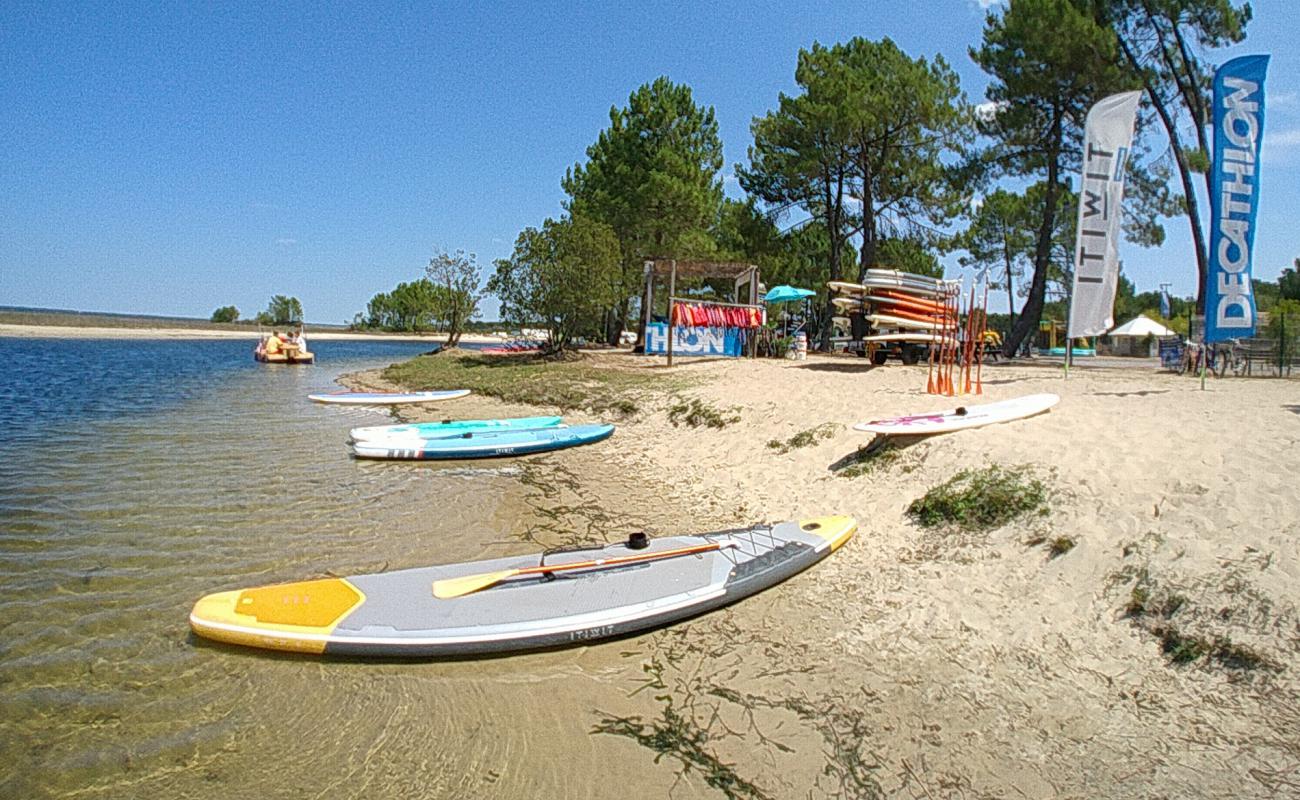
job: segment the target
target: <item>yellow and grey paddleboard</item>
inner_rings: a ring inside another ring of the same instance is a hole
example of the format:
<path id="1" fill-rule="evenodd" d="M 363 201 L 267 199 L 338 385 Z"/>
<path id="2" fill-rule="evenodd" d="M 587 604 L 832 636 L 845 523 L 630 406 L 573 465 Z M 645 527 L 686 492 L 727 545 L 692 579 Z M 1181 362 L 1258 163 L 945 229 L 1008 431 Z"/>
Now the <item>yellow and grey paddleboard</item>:
<path id="1" fill-rule="evenodd" d="M 356 656 L 454 657 L 527 650 L 590 642 L 666 625 L 737 601 L 772 586 L 812 566 L 847 541 L 856 530 L 856 521 L 844 515 L 694 535 L 647 539 L 633 535 L 628 541 L 598 548 L 547 553 L 220 592 L 200 598 L 189 617 L 192 629 L 201 636 L 228 643 L 276 650 Z"/>

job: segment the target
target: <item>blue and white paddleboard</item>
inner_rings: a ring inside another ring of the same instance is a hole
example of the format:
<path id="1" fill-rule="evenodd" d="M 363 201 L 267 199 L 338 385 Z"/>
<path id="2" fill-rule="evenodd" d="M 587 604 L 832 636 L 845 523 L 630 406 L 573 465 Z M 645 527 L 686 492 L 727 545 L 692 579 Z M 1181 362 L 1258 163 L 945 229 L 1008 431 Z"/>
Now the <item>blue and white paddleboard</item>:
<path id="1" fill-rule="evenodd" d="M 354 441 L 420 440 L 470 432 L 513 431 L 560 427 L 564 424 L 561 416 L 538 416 L 506 419 L 476 420 L 446 420 L 413 424 L 360 427 L 351 430 L 350 435 Z"/>
<path id="2" fill-rule="evenodd" d="M 465 432 L 461 434 L 421 440 L 417 443 L 404 441 L 359 441 L 353 444 L 354 454 L 360 458 L 413 460 L 462 459 L 514 456 L 548 451 L 596 442 L 609 437 L 614 431 L 614 425 L 583 425 L 520 431 Z"/>
<path id="3" fill-rule="evenodd" d="M 422 403 L 454 399 L 471 394 L 469 389 L 460 389 L 456 390 L 411 392 L 373 393 L 357 392 L 321 393 L 308 395 L 309 399 L 318 403 L 354 405 L 388 405 Z"/>

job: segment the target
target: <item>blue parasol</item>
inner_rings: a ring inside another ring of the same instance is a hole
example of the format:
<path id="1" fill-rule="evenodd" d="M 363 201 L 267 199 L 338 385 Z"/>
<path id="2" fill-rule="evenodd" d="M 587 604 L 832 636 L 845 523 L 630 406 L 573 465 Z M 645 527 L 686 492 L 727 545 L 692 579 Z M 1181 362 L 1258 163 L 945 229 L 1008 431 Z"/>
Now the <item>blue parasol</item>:
<path id="1" fill-rule="evenodd" d="M 770 303 L 781 303 L 801 300 L 816 294 L 816 291 L 792 287 L 788 285 L 781 285 L 775 287 L 768 291 L 764 297 L 764 301 Z"/>

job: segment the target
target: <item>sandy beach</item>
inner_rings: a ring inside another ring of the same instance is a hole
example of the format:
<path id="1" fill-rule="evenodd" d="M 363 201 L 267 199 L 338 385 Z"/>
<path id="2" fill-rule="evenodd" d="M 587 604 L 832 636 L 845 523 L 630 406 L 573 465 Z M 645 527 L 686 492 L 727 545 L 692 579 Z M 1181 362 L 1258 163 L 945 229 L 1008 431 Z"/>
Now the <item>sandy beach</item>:
<path id="1" fill-rule="evenodd" d="M 670 776 L 675 796 L 717 796 L 718 785 L 741 786 L 730 796 L 1079 797 L 1274 797 L 1300 793 L 1300 685 L 1294 668 L 1300 637 L 1300 380 L 1211 378 L 1203 392 L 1196 380 L 1147 369 L 1079 365 L 1065 381 L 1058 367 L 995 365 L 984 370 L 985 401 L 1049 391 L 1063 398 L 1051 413 L 1021 421 L 925 439 L 900 449 L 863 476 L 845 478 L 843 468 L 872 437 L 850 429 L 856 421 L 972 403 L 927 395 L 925 367 L 874 367 L 857 358 L 813 356 L 806 361 L 686 361 L 608 354 L 589 357 L 606 366 L 694 379 L 693 388 L 652 401 L 605 443 L 546 459 L 547 469 L 564 473 L 544 495 L 556 526 L 578 538 L 614 540 L 634 529 L 660 534 L 837 513 L 855 515 L 861 527 L 853 541 L 809 573 L 743 603 L 654 635 L 654 654 L 627 669 L 629 707 L 603 717 L 594 731 L 625 739 L 622 754 Z M 981 534 L 951 534 L 920 529 L 905 513 L 909 503 L 963 469 L 990 465 L 1025 465 L 1051 485 L 1050 513 Z M 1230 642 L 1255 658 L 1253 668 L 1208 656 L 1176 665 L 1162 646 L 1155 622 L 1208 642 Z M 722 428 L 674 426 L 666 408 L 683 399 L 696 399 L 737 420 Z M 768 444 L 819 426 L 826 438 L 782 454 Z M 470 411 L 485 415 L 538 411 L 479 397 Z M 1136 597 L 1164 598 L 1164 617 L 1133 615 L 1128 608 Z M 1064 536 L 1073 545 L 1055 556 L 1046 543 Z M 373 373 L 355 378 L 362 385 L 383 384 Z"/>

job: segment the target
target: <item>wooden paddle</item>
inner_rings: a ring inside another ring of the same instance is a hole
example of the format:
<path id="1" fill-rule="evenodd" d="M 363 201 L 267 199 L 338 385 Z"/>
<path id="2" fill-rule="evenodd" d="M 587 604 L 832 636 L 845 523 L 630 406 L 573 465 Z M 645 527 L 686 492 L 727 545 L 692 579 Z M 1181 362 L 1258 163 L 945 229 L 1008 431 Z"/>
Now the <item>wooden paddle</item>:
<path id="1" fill-rule="evenodd" d="M 519 575 L 540 574 L 564 571 L 610 567 L 626 564 L 652 561 L 685 555 L 702 553 L 737 546 L 734 542 L 714 543 L 643 554 L 552 565 L 543 565 L 475 574 L 436 581 L 432 584 L 433 595 L 440 599 L 449 599 L 473 593 Z"/>

